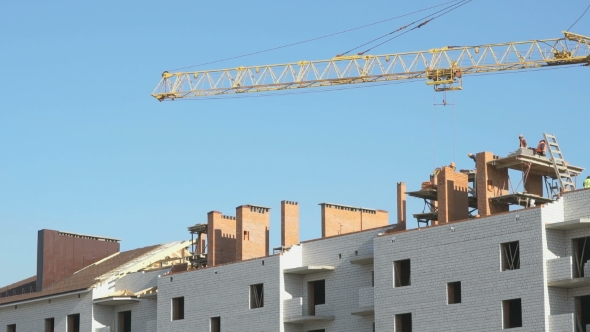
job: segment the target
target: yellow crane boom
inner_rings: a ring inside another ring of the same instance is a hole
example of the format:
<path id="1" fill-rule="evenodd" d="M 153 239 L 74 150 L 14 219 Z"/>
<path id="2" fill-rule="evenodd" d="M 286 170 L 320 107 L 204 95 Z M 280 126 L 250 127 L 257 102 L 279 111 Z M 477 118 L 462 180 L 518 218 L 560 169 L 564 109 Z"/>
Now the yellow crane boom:
<path id="1" fill-rule="evenodd" d="M 308 61 L 271 65 L 253 66 L 216 70 L 164 73 L 152 96 L 161 101 L 179 98 L 194 98 L 255 92 L 262 92 L 363 83 L 370 83 L 401 80 L 424 79 L 438 91 L 462 89 L 462 76 L 472 74 L 576 64 L 590 65 L 590 37 L 564 31 L 564 37 L 551 39 L 472 46 L 451 46 L 423 51 L 393 54 L 340 56 L 329 60 Z"/>

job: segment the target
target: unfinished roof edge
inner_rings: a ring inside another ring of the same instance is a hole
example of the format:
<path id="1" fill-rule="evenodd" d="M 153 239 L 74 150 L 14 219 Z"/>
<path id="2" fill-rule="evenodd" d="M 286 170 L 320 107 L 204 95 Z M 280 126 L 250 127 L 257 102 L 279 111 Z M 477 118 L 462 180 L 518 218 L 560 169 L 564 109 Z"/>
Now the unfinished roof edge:
<path id="1" fill-rule="evenodd" d="M 120 239 L 115 238 L 100 236 L 90 235 L 86 234 L 76 233 L 64 231 L 57 231 L 59 235 L 65 236 L 69 236 L 73 237 L 82 238 L 92 239 L 100 241 L 102 240 L 112 242 L 119 242 L 122 240 Z"/>
<path id="2" fill-rule="evenodd" d="M 382 211 L 386 211 L 384 210 L 370 208 L 360 207 L 356 207 L 347 205 L 324 202 L 322 203 L 317 204 L 321 206 L 332 207 L 337 207 L 344 208 L 348 210 L 354 211 L 358 210 L 363 211 L 369 211 L 373 212 Z"/>

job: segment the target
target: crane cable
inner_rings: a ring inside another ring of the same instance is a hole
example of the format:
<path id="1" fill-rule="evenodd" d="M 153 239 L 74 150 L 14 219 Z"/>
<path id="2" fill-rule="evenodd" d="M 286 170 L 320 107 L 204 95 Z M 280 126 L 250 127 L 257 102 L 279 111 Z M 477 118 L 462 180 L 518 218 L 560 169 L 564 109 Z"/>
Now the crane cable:
<path id="1" fill-rule="evenodd" d="M 589 5 L 579 18 L 566 30 L 569 31 L 570 31 L 571 28 L 585 15 L 588 10 L 589 8 L 590 10 L 590 5 Z"/>
<path id="2" fill-rule="evenodd" d="M 347 51 L 337 55 L 339 57 L 347 54 L 359 48 L 369 44 L 393 34 L 400 31 L 405 29 L 417 23 L 422 21 L 423 22 L 409 30 L 407 30 L 400 34 L 392 38 L 385 41 L 384 43 L 401 36 L 407 33 L 412 30 L 419 28 L 423 26 L 432 20 L 449 12 L 473 0 L 461 0 L 458 4 L 456 3 L 417 20 L 401 27 L 393 31 L 376 38 L 372 40 L 357 46 Z M 427 19 L 430 17 L 450 8 L 450 10 L 442 14 L 431 19 Z M 358 53 L 358 55 L 362 55 L 367 52 L 374 48 L 383 44 L 382 43 L 362 52 Z M 452 7 L 458 6 L 455 8 L 452 8 Z M 459 6 L 456 5 L 460 4 Z"/>
<path id="3" fill-rule="evenodd" d="M 217 63 L 249 56 L 268 52 L 314 41 L 330 37 L 361 29 L 393 20 L 414 14 L 432 9 L 438 7 L 446 5 L 454 2 L 463 1 L 465 0 L 453 0 L 436 5 L 393 17 L 356 27 L 325 35 L 318 37 L 313 38 L 284 45 L 262 50 L 244 54 L 221 59 L 189 66 L 172 69 L 167 71 L 172 72 Z"/>

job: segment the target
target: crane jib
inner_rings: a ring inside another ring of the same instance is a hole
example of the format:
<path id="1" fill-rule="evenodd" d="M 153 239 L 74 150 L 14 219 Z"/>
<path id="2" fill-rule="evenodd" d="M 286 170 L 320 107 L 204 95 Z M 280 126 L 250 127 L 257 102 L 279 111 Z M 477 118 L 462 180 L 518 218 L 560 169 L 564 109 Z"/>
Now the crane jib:
<path id="1" fill-rule="evenodd" d="M 187 72 L 164 73 L 152 96 L 161 101 L 179 98 L 198 98 L 246 93 L 280 91 L 304 88 L 314 88 L 347 84 L 375 83 L 387 81 L 423 79 L 437 91 L 458 90 L 462 89 L 462 78 L 467 75 L 481 73 L 492 73 L 501 71 L 530 69 L 551 66 L 590 64 L 590 37 L 564 31 L 564 38 L 467 46 L 449 46 L 423 51 L 378 55 L 357 55 L 336 57 L 328 60 L 304 61 L 282 64 L 241 67 L 225 69 Z"/>

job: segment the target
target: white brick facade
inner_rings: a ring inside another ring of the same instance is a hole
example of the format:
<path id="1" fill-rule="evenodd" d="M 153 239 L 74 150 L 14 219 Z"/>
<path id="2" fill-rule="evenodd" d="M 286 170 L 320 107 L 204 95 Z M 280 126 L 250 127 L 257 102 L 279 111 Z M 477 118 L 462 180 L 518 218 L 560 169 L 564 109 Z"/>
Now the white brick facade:
<path id="1" fill-rule="evenodd" d="M 572 228 L 549 227 L 545 224 L 562 225 L 573 219 L 590 218 L 590 189 L 565 194 L 560 200 L 548 205 L 438 226 L 384 234 L 385 228 L 304 242 L 281 254 L 188 272 L 166 275 L 164 271 L 129 274 L 112 284 L 103 284 L 91 292 L 67 296 L 21 304 L 0 306 L 0 332 L 7 324 L 17 324 L 17 331 L 43 331 L 43 318 L 56 317 L 56 331 L 65 331 L 66 315 L 80 312 L 82 326 L 98 331 L 116 331 L 118 311 L 132 310 L 132 331 L 186 331 L 209 332 L 211 317 L 220 317 L 222 331 L 304 332 L 313 330 L 366 332 L 379 331 L 396 332 L 395 315 L 411 313 L 412 331 L 499 331 L 503 329 L 503 300 L 521 299 L 522 325 L 510 331 L 576 331 L 576 297 L 590 295 L 590 278 L 574 278 L 573 238 L 590 237 L 590 227 L 581 224 Z M 135 291 L 158 285 L 158 297 L 120 306 L 99 306 L 91 301 L 111 291 L 128 290 Z M 518 269 L 502 271 L 502 244 L 518 241 L 520 264 Z M 408 286 L 394 287 L 394 261 L 410 259 L 411 280 Z M 315 316 L 310 313 L 309 281 L 325 280 L 325 304 L 315 305 Z M 250 309 L 250 285 L 263 284 L 264 303 L 262 308 Z M 461 303 L 448 304 L 447 283 L 461 281 Z M 184 297 L 184 319 L 172 320 L 172 298 Z M 590 264 L 586 264 L 585 271 L 590 271 Z"/>

